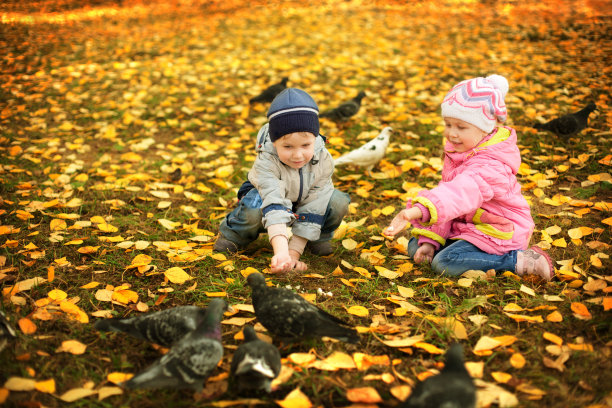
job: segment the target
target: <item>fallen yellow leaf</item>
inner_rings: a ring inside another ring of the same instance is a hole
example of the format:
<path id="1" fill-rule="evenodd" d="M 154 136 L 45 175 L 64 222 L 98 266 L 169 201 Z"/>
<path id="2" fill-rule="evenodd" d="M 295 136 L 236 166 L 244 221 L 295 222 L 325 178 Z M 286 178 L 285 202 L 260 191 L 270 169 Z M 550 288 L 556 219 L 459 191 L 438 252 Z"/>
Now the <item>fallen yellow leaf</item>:
<path id="1" fill-rule="evenodd" d="M 37 381 L 35 384 L 35 389 L 39 391 L 40 392 L 52 394 L 55 393 L 56 389 L 55 380 L 53 379 L 48 379 L 50 380 L 41 381 Z"/>
<path id="2" fill-rule="evenodd" d="M 311 408 L 312 404 L 306 395 L 298 388 L 297 388 L 292 391 L 282 400 L 276 400 L 276 403 L 283 408 Z"/>
<path id="3" fill-rule="evenodd" d="M 510 363 L 514 368 L 519 369 L 523 368 L 525 366 L 526 362 L 526 361 L 522 354 L 518 353 L 511 354 L 513 355 L 510 358 Z"/>
<path id="4" fill-rule="evenodd" d="M 84 354 L 86 350 L 87 346 L 84 344 L 76 340 L 67 340 L 62 342 L 61 346 L 56 349 L 55 352 L 67 352 L 76 355 Z"/>
<path id="5" fill-rule="evenodd" d="M 362 387 L 349 389 L 348 388 L 346 396 L 349 401 L 356 403 L 375 404 L 379 403 L 383 401 L 376 389 L 372 387 Z"/>
<path id="6" fill-rule="evenodd" d="M 164 272 L 164 276 L 171 282 L 177 284 L 182 284 L 187 281 L 193 279 L 193 277 L 187 273 L 180 267 L 173 267 Z"/>
<path id="7" fill-rule="evenodd" d="M 18 321 L 18 325 L 23 333 L 27 335 L 35 333 L 37 329 L 36 325 L 28 318 L 20 318 Z"/>
<path id="8" fill-rule="evenodd" d="M 110 382 L 114 384 L 119 384 L 128 380 L 133 377 L 133 374 L 129 373 L 116 372 L 112 372 L 107 375 L 107 380 Z"/>
<path id="9" fill-rule="evenodd" d="M 358 305 L 354 305 L 346 309 L 348 313 L 361 317 L 366 317 L 370 314 L 369 313 L 368 309 L 362 306 Z"/>

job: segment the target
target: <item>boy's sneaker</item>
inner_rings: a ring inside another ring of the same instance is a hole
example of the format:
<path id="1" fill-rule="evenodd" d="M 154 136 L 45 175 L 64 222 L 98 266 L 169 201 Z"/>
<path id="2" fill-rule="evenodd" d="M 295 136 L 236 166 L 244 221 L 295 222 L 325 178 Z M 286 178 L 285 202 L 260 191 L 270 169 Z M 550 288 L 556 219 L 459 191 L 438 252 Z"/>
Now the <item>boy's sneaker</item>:
<path id="1" fill-rule="evenodd" d="M 234 253 L 242 249 L 242 248 L 233 242 L 227 239 L 221 235 L 220 235 L 215 243 L 213 248 L 215 251 L 222 252 Z"/>
<path id="2" fill-rule="evenodd" d="M 555 275 L 554 269 L 551 258 L 543 250 L 537 246 L 532 246 L 530 249 L 522 251 L 518 251 L 517 256 L 516 270 L 515 271 L 517 275 L 521 276 L 530 274 L 534 274 L 539 276 L 549 282 Z"/>
<path id="3" fill-rule="evenodd" d="M 333 248 L 330 241 L 313 242 L 309 241 L 306 246 L 312 254 L 320 256 L 324 256 L 329 255 L 333 252 Z"/>

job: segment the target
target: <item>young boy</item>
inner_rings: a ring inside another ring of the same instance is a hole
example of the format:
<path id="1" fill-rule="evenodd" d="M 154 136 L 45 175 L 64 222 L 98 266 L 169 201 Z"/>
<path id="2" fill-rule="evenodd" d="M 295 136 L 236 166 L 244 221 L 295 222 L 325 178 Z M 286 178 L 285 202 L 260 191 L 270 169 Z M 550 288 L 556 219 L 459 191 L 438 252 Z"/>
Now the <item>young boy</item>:
<path id="1" fill-rule="evenodd" d="M 332 181 L 334 166 L 333 159 L 325 147 L 325 140 L 319 133 L 318 107 L 310 95 L 300 89 L 286 88 L 272 101 L 267 115 L 269 122 L 258 131 L 256 150 L 258 155 L 248 175 L 248 180 L 238 191 L 239 204 L 220 224 L 220 233 L 214 247 L 216 251 L 235 252 L 243 249 L 258 237 L 259 233 L 267 231 L 274 253 L 271 262 L 271 271 L 275 273 L 293 270 L 304 271 L 308 266 L 299 259 L 306 247 L 315 255 L 330 255 L 333 251 L 330 241 L 347 211 L 350 199 L 347 194 L 334 189 Z M 287 226 L 292 226 L 292 237 L 288 239 Z"/>

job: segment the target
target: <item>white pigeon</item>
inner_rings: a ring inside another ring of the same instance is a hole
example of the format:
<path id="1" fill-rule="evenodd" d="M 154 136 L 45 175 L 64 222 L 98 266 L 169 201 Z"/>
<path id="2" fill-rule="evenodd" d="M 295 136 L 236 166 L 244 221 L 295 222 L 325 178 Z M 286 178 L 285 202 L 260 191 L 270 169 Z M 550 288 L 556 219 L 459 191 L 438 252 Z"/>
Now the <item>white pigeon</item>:
<path id="1" fill-rule="evenodd" d="M 334 160 L 335 166 L 348 164 L 361 167 L 365 167 L 366 171 L 370 172 L 373 167 L 384 157 L 387 148 L 389 144 L 392 127 L 385 127 L 378 136 L 358 148 L 347 153 Z"/>

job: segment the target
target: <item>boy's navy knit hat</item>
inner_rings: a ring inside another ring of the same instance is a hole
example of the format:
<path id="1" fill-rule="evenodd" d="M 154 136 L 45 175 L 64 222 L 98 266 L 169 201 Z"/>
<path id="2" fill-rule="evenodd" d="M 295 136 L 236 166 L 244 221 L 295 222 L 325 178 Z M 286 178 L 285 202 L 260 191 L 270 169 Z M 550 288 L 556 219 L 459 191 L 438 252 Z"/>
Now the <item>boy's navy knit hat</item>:
<path id="1" fill-rule="evenodd" d="M 309 132 L 318 137 L 319 133 L 318 106 L 310 95 L 304 91 L 296 88 L 286 88 L 273 99 L 267 114 L 269 122 L 269 133 L 271 141 L 273 142 L 288 134 L 296 132 Z"/>

